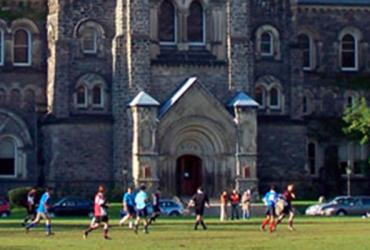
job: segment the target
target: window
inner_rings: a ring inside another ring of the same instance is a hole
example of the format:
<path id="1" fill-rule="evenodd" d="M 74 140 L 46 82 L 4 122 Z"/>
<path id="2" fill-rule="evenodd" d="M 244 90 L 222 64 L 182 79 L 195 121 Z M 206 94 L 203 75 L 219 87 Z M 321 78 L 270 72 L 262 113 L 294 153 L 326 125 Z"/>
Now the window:
<path id="1" fill-rule="evenodd" d="M 0 29 L 0 65 L 4 65 L 4 50 L 5 52 L 4 47 L 5 47 L 4 44 L 5 46 L 4 41 L 4 34 L 3 30 Z"/>
<path id="2" fill-rule="evenodd" d="M 304 70 L 308 70 L 311 69 L 312 65 L 311 60 L 311 43 L 310 39 L 307 35 L 303 34 L 301 34 L 300 36 L 299 34 L 298 40 L 299 46 L 302 51 L 302 57 L 303 63 L 302 61 L 303 68 Z"/>
<path id="3" fill-rule="evenodd" d="M 170 0 L 166 0 L 162 2 L 158 15 L 159 37 L 159 39 L 161 44 L 175 44 L 176 42 L 176 14 L 174 6 Z"/>
<path id="4" fill-rule="evenodd" d="M 349 163 L 352 171 L 352 174 L 357 175 L 365 175 L 367 170 L 370 166 L 369 165 L 368 159 L 369 155 L 368 149 L 368 145 L 363 145 L 356 143 L 347 143 L 339 146 L 338 151 L 339 165 L 341 172 L 342 175 L 347 175 L 346 171 L 348 167 Z"/>
<path id="5" fill-rule="evenodd" d="M 30 33 L 26 30 L 22 29 L 18 29 L 20 30 L 15 31 L 13 39 L 13 59 L 14 65 L 19 66 L 29 66 L 31 63 L 31 37 Z"/>
<path id="6" fill-rule="evenodd" d="M 273 37 L 271 33 L 269 32 L 264 32 L 261 36 L 261 46 L 260 44 L 261 51 L 261 55 L 264 56 L 272 56 L 273 54 Z"/>
<path id="7" fill-rule="evenodd" d="M 82 49 L 84 53 L 89 54 L 96 54 L 97 52 L 97 32 L 94 27 L 89 27 L 85 29 L 84 29 L 82 33 Z"/>
<path id="8" fill-rule="evenodd" d="M 270 90 L 269 100 L 269 104 L 270 108 L 275 109 L 281 108 L 280 107 L 280 95 L 279 91 L 276 87 L 272 87 Z"/>
<path id="9" fill-rule="evenodd" d="M 189 9 L 189 14 L 187 19 L 188 39 L 189 43 L 193 45 L 204 45 L 205 41 L 205 17 L 202 5 L 197 1 L 193 1 Z"/>
<path id="10" fill-rule="evenodd" d="M 354 36 L 350 35 L 351 34 L 347 34 L 342 37 L 341 44 L 341 60 L 342 58 L 341 64 L 342 70 L 357 70 L 358 66 L 357 59 L 358 55 L 357 54 L 357 42 Z"/>
<path id="11" fill-rule="evenodd" d="M 352 96 L 347 96 L 346 99 L 346 107 L 348 108 L 352 108 L 354 106 L 355 102 L 355 98 Z"/>
<path id="12" fill-rule="evenodd" d="M 259 86 L 257 86 L 255 90 L 255 98 L 257 102 L 258 102 L 260 106 L 258 107 L 263 108 L 265 107 L 265 94 L 266 96 L 265 89 L 263 87 Z"/>
<path id="13" fill-rule="evenodd" d="M 6 138 L 0 139 L 0 177 L 14 177 L 16 174 L 16 145 L 15 140 L 9 137 L 4 137 Z"/>
<path id="14" fill-rule="evenodd" d="M 262 57 L 267 57 L 271 58 L 275 60 L 281 60 L 280 39 L 280 35 L 278 30 L 274 27 L 266 24 L 259 27 L 256 31 L 256 52 L 257 58 Z"/>
<path id="15" fill-rule="evenodd" d="M 316 144 L 313 142 L 309 142 L 308 145 L 307 150 L 308 168 L 310 175 L 315 175 L 316 173 Z"/>
<path id="16" fill-rule="evenodd" d="M 79 86 L 78 87 L 76 93 L 76 106 L 80 108 L 86 108 L 87 106 L 87 90 L 85 86 L 81 85 Z"/>
<path id="17" fill-rule="evenodd" d="M 103 92 L 101 86 L 94 86 L 92 90 L 92 102 L 93 106 L 100 107 L 104 106 L 103 105 Z"/>

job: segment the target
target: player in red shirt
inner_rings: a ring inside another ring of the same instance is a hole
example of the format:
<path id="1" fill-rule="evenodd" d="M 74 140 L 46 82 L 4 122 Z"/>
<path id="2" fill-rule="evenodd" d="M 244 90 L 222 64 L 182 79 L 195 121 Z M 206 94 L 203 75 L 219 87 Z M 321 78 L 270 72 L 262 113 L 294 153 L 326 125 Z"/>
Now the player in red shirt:
<path id="1" fill-rule="evenodd" d="M 292 231 L 294 230 L 293 223 L 295 213 L 292 204 L 292 200 L 295 199 L 294 186 L 293 184 L 289 184 L 287 187 L 286 191 L 283 194 L 283 196 L 285 203 L 284 209 L 279 217 L 277 223 L 280 224 L 287 214 L 289 217 L 288 224 L 288 228 Z"/>
<path id="2" fill-rule="evenodd" d="M 108 207 L 107 202 L 104 195 L 105 189 L 103 186 L 99 186 L 98 191 L 99 192 L 95 195 L 94 202 L 94 217 L 89 227 L 85 232 L 84 230 L 83 238 L 86 239 L 89 233 L 94 230 L 98 229 L 101 224 L 103 224 L 104 228 L 104 238 L 106 239 L 110 239 L 108 236 L 109 222 L 107 210 Z"/>

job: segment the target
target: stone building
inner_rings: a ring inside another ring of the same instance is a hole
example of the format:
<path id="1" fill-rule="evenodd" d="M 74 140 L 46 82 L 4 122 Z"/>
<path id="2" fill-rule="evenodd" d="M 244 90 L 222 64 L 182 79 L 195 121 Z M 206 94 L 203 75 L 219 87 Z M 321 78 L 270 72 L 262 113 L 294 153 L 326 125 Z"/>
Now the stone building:
<path id="1" fill-rule="evenodd" d="M 369 179 L 366 173 L 369 147 L 346 139 L 341 133 L 340 120 L 343 110 L 361 97 L 370 98 L 367 83 L 370 73 L 368 16 L 370 12 L 370 0 L 303 0 L 140 0 L 4 0 L 0 4 L 0 193 L 13 187 L 29 185 L 50 185 L 55 187 L 58 193 L 92 193 L 98 183 L 122 189 L 125 185 L 146 183 L 151 187 L 160 186 L 167 195 L 191 195 L 197 186 L 202 185 L 214 197 L 224 189 L 252 187 L 264 192 L 269 183 L 277 183 L 281 188 L 289 182 L 297 183 L 302 196 L 339 193 L 345 190 L 345 169 L 352 168 L 353 192 L 368 193 Z"/>

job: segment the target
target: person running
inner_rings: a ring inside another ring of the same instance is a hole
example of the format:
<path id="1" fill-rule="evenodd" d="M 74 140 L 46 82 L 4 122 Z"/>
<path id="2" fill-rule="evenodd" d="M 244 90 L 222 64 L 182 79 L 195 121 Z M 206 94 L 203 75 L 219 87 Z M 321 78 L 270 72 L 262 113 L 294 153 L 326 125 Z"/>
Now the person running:
<path id="1" fill-rule="evenodd" d="M 244 219 L 249 219 L 251 215 L 251 190 L 249 189 L 243 193 L 242 200 L 243 220 Z"/>
<path id="2" fill-rule="evenodd" d="M 240 196 L 238 192 L 234 189 L 232 192 L 231 196 L 230 194 L 231 211 L 231 220 L 234 220 L 235 217 L 238 221 L 239 219 L 239 212 Z"/>
<path id="3" fill-rule="evenodd" d="M 83 236 L 84 239 L 87 239 L 89 233 L 99 228 L 100 225 L 103 224 L 103 233 L 104 239 L 111 239 L 108 235 L 109 225 L 109 220 L 107 211 L 108 205 L 107 201 L 104 194 L 105 190 L 104 186 L 100 185 L 98 188 L 98 191 L 94 199 L 94 217 L 92 220 L 90 225 L 87 230 L 84 231 Z"/>
<path id="4" fill-rule="evenodd" d="M 36 218 L 30 223 L 26 225 L 25 226 L 26 232 L 27 232 L 32 228 L 38 224 L 43 218 L 45 221 L 45 227 L 46 235 L 49 236 L 53 234 L 51 228 L 51 220 L 49 215 L 48 214 L 48 210 L 49 210 L 51 206 L 50 201 L 50 197 L 52 193 L 52 188 L 46 188 L 44 193 L 41 198 L 39 202 L 39 205 L 36 211 L 37 211 Z"/>
<path id="5" fill-rule="evenodd" d="M 200 223 L 205 231 L 206 229 L 207 231 L 207 227 L 205 224 L 203 218 L 205 205 L 208 209 L 209 207 L 209 200 L 208 195 L 204 192 L 203 191 L 201 187 L 200 186 L 197 190 L 197 192 L 189 203 L 188 208 L 192 207 L 193 205 L 195 208 L 196 216 L 196 220 L 194 228 L 194 230 L 197 230 L 199 225 Z"/>
<path id="6" fill-rule="evenodd" d="M 295 212 L 294 214 L 294 209 L 292 205 L 292 200 L 295 199 L 294 186 L 295 185 L 292 184 L 288 185 L 286 190 L 283 194 L 283 198 L 285 202 L 284 205 L 285 205 L 283 210 L 277 221 L 277 224 L 280 224 L 287 215 L 289 216 L 288 222 L 288 226 L 289 230 L 293 231 L 294 230 L 293 223 Z"/>
<path id="7" fill-rule="evenodd" d="M 122 226 L 129 220 L 135 218 L 136 214 L 135 207 L 135 196 L 131 187 L 128 187 L 127 192 L 124 194 L 123 199 L 123 209 L 126 213 L 126 216 L 125 216 L 120 220 L 119 225 Z M 130 220 L 129 227 L 132 228 L 131 222 Z"/>
<path id="8" fill-rule="evenodd" d="M 227 220 L 227 210 L 228 196 L 227 191 L 223 191 L 220 196 L 220 221 L 224 221 Z"/>
<path id="9" fill-rule="evenodd" d="M 159 217 L 161 212 L 160 207 L 160 196 L 161 192 L 159 188 L 157 190 L 152 196 L 153 213 L 149 220 L 148 225 L 149 223 L 149 225 Z"/>
<path id="10" fill-rule="evenodd" d="M 29 221 L 33 221 L 36 217 L 36 203 L 35 201 L 36 197 L 36 193 L 37 191 L 35 187 L 33 187 L 28 193 L 27 195 L 26 202 L 27 215 L 22 224 L 24 227 Z"/>
<path id="11" fill-rule="evenodd" d="M 263 232 L 265 229 L 266 225 L 270 223 L 269 230 L 271 234 L 276 228 L 275 219 L 276 215 L 275 210 L 275 205 L 278 199 L 278 195 L 276 191 L 276 187 L 273 185 L 272 185 L 269 192 L 266 193 L 263 199 L 264 202 L 267 207 L 266 216 L 265 220 L 262 222 L 261 229 Z"/>
<path id="12" fill-rule="evenodd" d="M 146 187 L 147 186 L 143 185 L 140 187 L 140 191 L 137 194 L 135 198 L 135 201 L 137 213 L 134 229 L 134 231 L 137 235 L 138 232 L 140 220 L 143 219 L 144 227 L 144 233 L 149 233 L 148 228 L 148 222 L 147 218 L 148 214 L 147 209 L 148 200 L 148 196 L 146 192 L 145 193 Z"/>

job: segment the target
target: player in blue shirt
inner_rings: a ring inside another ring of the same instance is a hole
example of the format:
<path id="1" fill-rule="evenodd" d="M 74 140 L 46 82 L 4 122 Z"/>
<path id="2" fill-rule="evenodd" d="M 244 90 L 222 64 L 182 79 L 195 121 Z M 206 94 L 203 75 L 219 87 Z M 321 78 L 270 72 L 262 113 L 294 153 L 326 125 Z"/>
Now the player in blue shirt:
<path id="1" fill-rule="evenodd" d="M 125 216 L 120 220 L 119 225 L 121 226 L 125 224 L 128 220 L 135 217 L 136 216 L 135 205 L 135 196 L 132 191 L 132 187 L 128 187 L 127 192 L 124 194 L 123 199 L 123 209 L 126 213 L 126 216 Z"/>
<path id="2" fill-rule="evenodd" d="M 148 196 L 146 192 L 145 193 L 146 188 L 144 184 L 140 187 L 140 191 L 137 194 L 135 198 L 135 200 L 137 215 L 135 223 L 134 232 L 137 233 L 138 231 L 138 229 L 141 218 L 143 218 L 144 222 L 144 232 L 147 233 L 148 233 L 148 223 L 147 218 L 148 214 L 147 210 Z"/>
<path id="3" fill-rule="evenodd" d="M 261 230 L 264 231 L 267 224 L 270 223 L 269 230 L 272 233 L 276 228 L 276 224 L 275 219 L 276 215 L 275 208 L 276 203 L 278 200 L 278 192 L 277 194 L 275 185 L 272 185 L 269 192 L 266 193 L 263 199 L 263 201 L 265 204 L 267 209 L 266 212 L 266 217 L 261 226 Z"/>
<path id="4" fill-rule="evenodd" d="M 48 214 L 48 211 L 51 205 L 50 202 L 50 197 L 52 193 L 52 188 L 46 188 L 45 192 L 42 196 L 39 202 L 39 205 L 37 209 L 37 214 L 35 220 L 25 226 L 27 233 L 29 229 L 35 226 L 39 223 L 42 218 L 46 221 L 45 224 L 46 235 L 52 235 L 51 228 L 51 220 Z"/>

